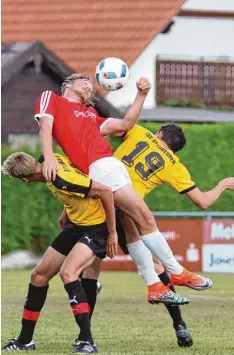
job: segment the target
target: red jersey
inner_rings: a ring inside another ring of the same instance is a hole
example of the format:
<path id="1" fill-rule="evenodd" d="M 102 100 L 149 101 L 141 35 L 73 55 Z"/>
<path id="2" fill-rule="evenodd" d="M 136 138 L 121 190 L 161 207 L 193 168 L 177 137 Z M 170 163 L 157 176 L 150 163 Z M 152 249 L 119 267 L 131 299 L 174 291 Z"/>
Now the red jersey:
<path id="1" fill-rule="evenodd" d="M 102 158 L 113 156 L 110 144 L 100 135 L 100 128 L 107 119 L 100 117 L 95 109 L 91 107 L 87 107 L 70 99 L 57 95 L 51 91 L 45 91 L 38 99 L 36 105 L 35 119 L 39 120 L 43 116 L 47 116 L 53 120 L 53 129 L 52 133 L 54 140 L 58 143 L 65 153 L 70 159 L 76 168 L 88 174 L 90 165 L 95 161 Z"/>

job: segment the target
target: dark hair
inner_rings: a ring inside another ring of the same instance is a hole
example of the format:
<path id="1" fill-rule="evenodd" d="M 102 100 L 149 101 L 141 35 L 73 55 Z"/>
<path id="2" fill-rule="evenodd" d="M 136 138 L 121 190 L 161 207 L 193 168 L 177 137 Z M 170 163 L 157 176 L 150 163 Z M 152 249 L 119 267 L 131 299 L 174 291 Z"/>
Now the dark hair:
<path id="1" fill-rule="evenodd" d="M 161 127 L 159 131 L 160 133 L 161 131 L 163 135 L 161 139 L 165 142 L 174 153 L 178 151 L 183 149 L 186 143 L 186 138 L 184 133 L 181 127 L 175 124 L 169 124 Z"/>

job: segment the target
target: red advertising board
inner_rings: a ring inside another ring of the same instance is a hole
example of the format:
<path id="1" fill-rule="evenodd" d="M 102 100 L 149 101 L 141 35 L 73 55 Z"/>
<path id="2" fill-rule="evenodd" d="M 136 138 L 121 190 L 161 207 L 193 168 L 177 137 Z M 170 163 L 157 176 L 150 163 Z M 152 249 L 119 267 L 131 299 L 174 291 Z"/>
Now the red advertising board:
<path id="1" fill-rule="evenodd" d="M 159 230 L 163 233 L 175 256 L 178 261 L 186 268 L 192 271 L 202 271 L 202 258 L 201 254 L 202 236 L 202 227 L 203 219 L 159 219 L 157 223 Z"/>
<path id="2" fill-rule="evenodd" d="M 169 244 L 177 260 L 185 267 L 192 271 L 202 271 L 202 264 L 201 247 L 202 243 L 203 219 L 158 219 L 157 223 L 159 230 L 163 233 Z M 132 270 L 136 270 L 135 263 L 131 260 L 130 256 L 125 256 L 120 249 L 118 255 L 112 260 L 108 258 L 104 259 L 102 269 L 107 270 L 123 270 L 127 271 Z"/>
<path id="3" fill-rule="evenodd" d="M 106 258 L 102 261 L 102 270 L 106 270 L 123 271 L 134 271 L 136 270 L 136 266 L 129 255 L 125 255 L 120 248 L 119 246 L 118 248 L 118 253 L 115 257 L 114 259 Z"/>
<path id="4" fill-rule="evenodd" d="M 234 219 L 214 219 L 210 220 L 205 220 L 204 223 L 204 234 L 203 243 L 206 244 L 234 244 Z"/>

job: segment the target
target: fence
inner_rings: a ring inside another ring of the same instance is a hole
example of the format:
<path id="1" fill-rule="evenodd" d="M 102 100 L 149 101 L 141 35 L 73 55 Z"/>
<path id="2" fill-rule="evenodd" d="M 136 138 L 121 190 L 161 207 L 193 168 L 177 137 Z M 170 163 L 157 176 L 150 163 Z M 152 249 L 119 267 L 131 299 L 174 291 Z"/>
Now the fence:
<path id="1" fill-rule="evenodd" d="M 156 100 L 157 104 L 162 104 L 168 100 L 183 100 L 200 102 L 210 106 L 229 105 L 234 106 L 234 63 L 226 63 L 202 61 L 168 60 L 158 59 L 156 62 Z"/>
<path id="2" fill-rule="evenodd" d="M 156 220 L 159 230 L 163 233 L 177 260 L 185 267 L 192 271 L 217 272 L 234 273 L 234 212 L 218 212 L 214 213 L 198 212 L 176 212 L 155 212 Z M 120 248 L 118 254 L 114 259 L 104 258 L 103 267 L 104 270 L 115 270 L 132 271 L 136 270 L 136 266 L 129 255 L 124 255 Z"/>

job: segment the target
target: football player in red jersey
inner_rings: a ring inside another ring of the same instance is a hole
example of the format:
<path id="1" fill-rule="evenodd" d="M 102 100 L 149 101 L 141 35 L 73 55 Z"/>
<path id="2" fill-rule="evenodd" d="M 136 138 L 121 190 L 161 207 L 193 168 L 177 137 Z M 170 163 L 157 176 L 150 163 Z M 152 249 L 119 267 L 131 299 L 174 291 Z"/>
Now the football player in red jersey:
<path id="1" fill-rule="evenodd" d="M 53 156 L 52 139 L 56 141 L 78 169 L 89 174 L 91 179 L 111 187 L 114 194 L 115 205 L 132 219 L 135 223 L 141 239 L 131 243 L 130 253 L 142 274 L 147 275 L 146 280 L 148 287 L 148 300 L 152 303 L 162 303 L 181 304 L 190 303 L 187 298 L 179 296 L 163 285 L 154 269 L 153 260 L 148 258 L 148 249 L 163 263 L 168 272 L 180 278 L 180 285 L 185 284 L 192 288 L 198 284 L 202 290 L 210 287 L 212 283 L 206 278 L 193 274 L 188 285 L 187 275 L 187 271 L 176 261 L 164 237 L 157 228 L 152 214 L 143 200 L 132 187 L 130 178 L 126 169 L 122 163 L 114 157 L 110 145 L 103 137 L 111 134 L 116 135 L 128 131 L 133 128 L 139 116 L 146 97 L 150 89 L 150 84 L 147 78 L 140 78 L 136 84 L 137 88 L 137 94 L 133 104 L 128 110 L 123 119 L 105 118 L 100 117 L 95 109 L 91 105 L 94 94 L 92 80 L 86 75 L 74 74 L 64 80 L 61 97 L 50 91 L 44 92 L 37 101 L 35 118 L 39 121 L 41 145 L 45 159 L 43 174 L 47 180 L 54 179 L 58 168 Z M 150 168 L 157 168 L 157 161 L 150 161 Z M 144 263 L 141 262 L 144 255 Z"/>

